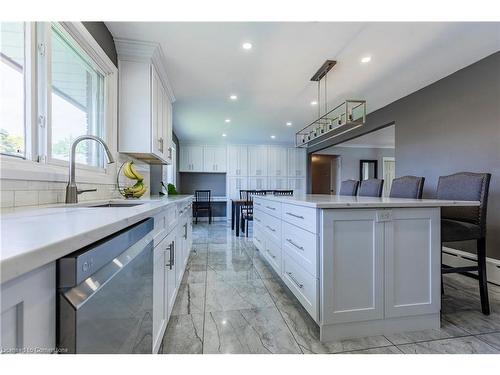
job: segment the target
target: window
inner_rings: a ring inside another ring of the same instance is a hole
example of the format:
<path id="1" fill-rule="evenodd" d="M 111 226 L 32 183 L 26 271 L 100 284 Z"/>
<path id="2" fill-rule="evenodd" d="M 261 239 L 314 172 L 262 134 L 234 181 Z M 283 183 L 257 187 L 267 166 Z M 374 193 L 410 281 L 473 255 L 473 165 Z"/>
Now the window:
<path id="1" fill-rule="evenodd" d="M 25 99 L 25 24 L 21 22 L 17 23 L 3 22 L 0 25 L 0 116 L 1 120 L 0 127 L 0 151 L 1 153 L 25 158 L 26 153 Z"/>
<path id="2" fill-rule="evenodd" d="M 163 181 L 165 181 L 176 186 L 176 173 L 177 175 L 176 165 L 177 161 L 176 160 L 176 150 L 174 145 L 172 145 L 172 153 L 171 164 L 163 168 Z"/>
<path id="3" fill-rule="evenodd" d="M 69 152 L 72 140 L 81 135 L 87 134 L 104 137 L 104 74 L 100 72 L 87 55 L 77 47 L 73 41 L 54 25 L 51 30 L 51 86 L 50 159 L 69 160 Z M 76 148 L 76 162 L 91 166 L 104 167 L 103 153 L 102 148 L 95 142 L 83 141 Z"/>

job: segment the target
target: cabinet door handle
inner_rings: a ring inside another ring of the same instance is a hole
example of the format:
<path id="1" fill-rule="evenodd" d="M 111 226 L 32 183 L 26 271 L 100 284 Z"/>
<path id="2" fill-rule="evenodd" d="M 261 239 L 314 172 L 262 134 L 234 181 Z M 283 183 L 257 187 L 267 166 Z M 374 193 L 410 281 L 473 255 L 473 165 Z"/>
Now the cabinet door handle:
<path id="1" fill-rule="evenodd" d="M 161 136 L 158 140 L 159 146 L 159 151 L 163 153 L 164 146 L 164 142 L 162 137 Z"/>
<path id="2" fill-rule="evenodd" d="M 254 218 L 255 220 L 260 223 L 261 221 L 261 220 L 255 217 Z"/>
<path id="3" fill-rule="evenodd" d="M 187 227 L 187 223 L 185 223 L 184 226 L 185 227 L 185 231 L 184 238 L 187 239 L 188 228 Z"/>
<path id="4" fill-rule="evenodd" d="M 266 250 L 273 259 L 277 258 L 276 257 L 276 256 L 272 254 L 269 250 L 266 249 Z"/>
<path id="5" fill-rule="evenodd" d="M 173 240 L 169 246 L 168 245 L 169 255 L 169 263 L 165 265 L 167 268 L 168 266 L 171 271 L 174 264 L 175 257 L 174 252 L 175 254 L 175 247 L 174 242 Z"/>
<path id="6" fill-rule="evenodd" d="M 276 229 L 274 229 L 271 227 L 267 225 L 266 226 L 267 228 L 273 232 L 276 232 Z"/>
<path id="7" fill-rule="evenodd" d="M 292 280 L 298 287 L 302 289 L 303 288 L 303 284 L 299 283 L 295 278 L 291 272 L 287 272 L 287 273 Z"/>
<path id="8" fill-rule="evenodd" d="M 276 210 L 276 208 L 268 206 L 265 207 L 271 210 Z"/>
<path id="9" fill-rule="evenodd" d="M 294 242 L 293 243 L 292 239 L 286 239 L 287 243 L 288 242 L 295 247 L 303 251 L 304 251 L 304 248 L 301 246 L 300 246 Z"/>
<path id="10" fill-rule="evenodd" d="M 303 219 L 304 219 L 304 217 L 300 215 L 298 215 L 288 212 L 285 213 L 288 215 L 296 218 Z"/>

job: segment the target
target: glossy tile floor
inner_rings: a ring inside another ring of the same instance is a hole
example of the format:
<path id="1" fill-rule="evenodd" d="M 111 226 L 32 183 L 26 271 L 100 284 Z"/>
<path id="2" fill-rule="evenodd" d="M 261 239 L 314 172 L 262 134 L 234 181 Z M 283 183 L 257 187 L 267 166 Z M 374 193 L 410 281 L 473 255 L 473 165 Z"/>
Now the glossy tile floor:
<path id="1" fill-rule="evenodd" d="M 480 311 L 479 295 L 476 281 L 460 275 L 445 275 L 445 292 L 442 305 L 442 329 L 383 336 L 377 336 L 327 343 L 319 342 L 319 329 L 298 302 L 277 279 L 259 255 L 251 240 L 244 237 L 236 238 L 228 225 L 222 222 L 210 225 L 206 224 L 193 225 L 194 248 L 166 331 L 161 349 L 163 353 L 317 353 L 373 353 L 390 354 L 413 353 L 500 353 L 500 288 L 490 284 L 489 294 L 492 312 L 490 316 L 484 316 Z"/>

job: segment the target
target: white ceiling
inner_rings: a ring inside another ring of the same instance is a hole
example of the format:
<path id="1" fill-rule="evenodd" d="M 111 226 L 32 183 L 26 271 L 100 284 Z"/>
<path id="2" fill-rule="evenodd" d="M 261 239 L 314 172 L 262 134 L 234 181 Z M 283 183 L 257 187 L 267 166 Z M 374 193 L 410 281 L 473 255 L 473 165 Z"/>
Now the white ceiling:
<path id="1" fill-rule="evenodd" d="M 395 124 L 384 128 L 364 135 L 348 141 L 342 143 L 332 147 L 342 147 L 365 148 L 395 148 Z"/>
<path id="2" fill-rule="evenodd" d="M 167 71 L 177 100 L 174 106 L 174 129 L 181 142 L 227 143 L 293 143 L 295 132 L 315 119 L 318 109 L 309 105 L 317 96 L 317 84 L 308 80 L 327 58 L 339 61 L 328 76 L 328 101 L 330 107 L 348 98 L 366 99 L 369 113 L 495 52 L 500 50 L 500 23 L 331 23 L 319 22 L 297 23 L 288 22 L 198 23 L 106 22 L 114 37 L 160 42 L 165 51 Z M 251 51 L 242 50 L 241 43 L 249 41 L 254 45 Z M 368 54 L 373 58 L 369 64 L 361 64 L 360 58 Z M 232 103 L 227 97 L 234 93 L 238 95 L 238 101 Z M 294 122 L 292 127 L 284 126 L 287 121 Z M 227 118 L 231 119 L 230 125 L 223 122 Z M 226 139 L 220 136 L 226 132 Z M 269 138 L 275 134 L 275 141 Z"/>

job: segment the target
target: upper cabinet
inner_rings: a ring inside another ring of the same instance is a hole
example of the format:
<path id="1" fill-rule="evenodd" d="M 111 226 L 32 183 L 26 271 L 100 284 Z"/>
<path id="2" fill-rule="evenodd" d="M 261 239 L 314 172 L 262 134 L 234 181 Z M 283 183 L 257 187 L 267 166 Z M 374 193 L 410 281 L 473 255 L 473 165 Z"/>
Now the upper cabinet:
<path id="1" fill-rule="evenodd" d="M 248 176 L 248 150 L 246 145 L 229 145 L 227 148 L 227 172 L 228 176 Z"/>
<path id="2" fill-rule="evenodd" d="M 219 173 L 226 173 L 226 146 L 204 146 L 204 172 Z"/>
<path id="3" fill-rule="evenodd" d="M 288 177 L 306 177 L 306 150 L 302 148 L 288 148 Z"/>
<path id="4" fill-rule="evenodd" d="M 251 176 L 268 176 L 268 170 L 267 166 L 268 160 L 268 145 L 252 145 L 248 147 L 248 164 L 249 168 L 248 175 Z"/>
<path id="5" fill-rule="evenodd" d="M 119 108 L 118 151 L 129 154 L 150 164 L 170 164 L 172 160 L 172 104 L 175 99 L 168 80 L 164 63 L 165 59 L 160 46 L 156 43 L 142 42 L 123 39 L 114 39 L 118 53 L 119 83 Z"/>
<path id="6" fill-rule="evenodd" d="M 204 172 L 204 164 L 203 160 L 204 146 L 194 145 L 182 145 L 180 149 L 179 172 Z"/>
<path id="7" fill-rule="evenodd" d="M 288 157 L 286 148 L 277 146 L 269 146 L 268 153 L 268 176 L 274 176 L 278 177 L 283 176 L 287 176 L 287 161 Z"/>

